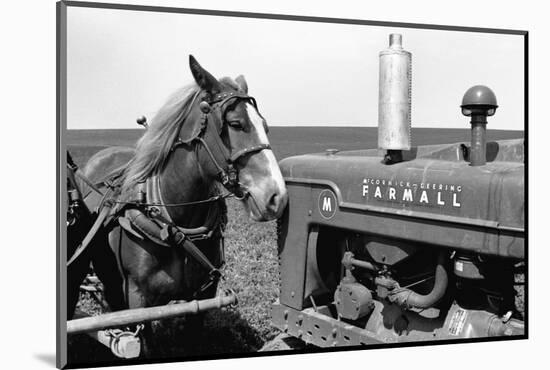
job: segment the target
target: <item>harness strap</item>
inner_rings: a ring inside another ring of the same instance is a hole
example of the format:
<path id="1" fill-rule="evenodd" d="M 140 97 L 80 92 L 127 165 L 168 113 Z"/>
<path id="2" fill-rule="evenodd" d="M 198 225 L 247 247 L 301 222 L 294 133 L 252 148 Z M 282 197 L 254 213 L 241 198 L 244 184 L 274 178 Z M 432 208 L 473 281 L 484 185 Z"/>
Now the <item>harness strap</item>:
<path id="1" fill-rule="evenodd" d="M 226 171 L 222 168 L 218 161 L 215 157 L 209 146 L 206 142 L 202 137 L 197 137 L 196 140 L 200 142 L 205 149 L 212 161 L 218 170 L 218 173 L 223 175 Z"/>
<path id="2" fill-rule="evenodd" d="M 145 197 L 148 202 L 155 203 L 163 205 L 166 204 L 162 196 L 161 186 L 160 181 L 160 176 L 156 174 L 151 177 L 147 178 L 145 185 L 146 191 Z M 155 207 L 154 213 L 160 215 L 169 222 L 167 223 L 173 223 L 172 219 L 166 207 L 159 206 L 161 207 Z"/>
<path id="3" fill-rule="evenodd" d="M 164 228 L 162 229 L 167 231 L 169 226 L 175 227 L 178 230 L 188 236 L 188 238 L 195 240 L 206 239 L 210 238 L 213 234 L 218 226 L 222 225 L 217 221 L 220 219 L 220 215 L 217 210 L 214 214 L 210 209 L 207 215 L 207 219 L 204 225 L 199 227 L 193 228 L 185 228 L 180 226 L 174 225 L 171 221 L 166 219 L 159 214 L 158 213 L 149 211 L 147 216 L 163 224 Z M 168 238 L 169 235 L 164 233 L 159 237 L 164 240 Z"/>
<path id="4" fill-rule="evenodd" d="M 197 246 L 182 232 L 175 228 L 171 229 L 174 233 L 174 241 L 176 246 L 181 247 L 190 255 L 201 265 L 208 271 L 211 276 L 218 276 L 218 279 L 221 275 L 221 272 L 217 269 Z"/>
<path id="5" fill-rule="evenodd" d="M 88 247 L 101 226 L 102 226 L 103 222 L 109 214 L 113 205 L 108 201 L 104 206 L 90 230 L 81 243 L 75 251 L 70 259 L 67 263 L 67 267 L 69 267 L 86 249 Z"/>
<path id="6" fill-rule="evenodd" d="M 249 153 L 258 152 L 264 149 L 271 149 L 271 146 L 268 144 L 260 144 L 258 145 L 246 148 L 243 149 L 238 151 L 231 156 L 230 159 L 231 162 L 234 162 L 242 156 L 243 156 Z"/>
<path id="7" fill-rule="evenodd" d="M 74 170 L 74 172 L 76 175 L 77 176 L 89 186 L 92 190 L 101 195 L 105 195 L 84 175 L 83 175 L 79 169 Z M 66 166 L 70 169 L 73 169 L 68 165 Z"/>

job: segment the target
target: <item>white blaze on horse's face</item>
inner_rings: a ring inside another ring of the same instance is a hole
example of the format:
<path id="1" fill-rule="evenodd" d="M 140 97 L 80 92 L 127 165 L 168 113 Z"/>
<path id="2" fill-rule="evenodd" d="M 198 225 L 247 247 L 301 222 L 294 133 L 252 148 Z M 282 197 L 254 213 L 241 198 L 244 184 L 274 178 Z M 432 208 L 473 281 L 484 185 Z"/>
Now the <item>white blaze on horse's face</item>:
<path id="1" fill-rule="evenodd" d="M 249 193 L 245 203 L 246 207 L 250 214 L 251 218 L 257 221 L 267 221 L 280 217 L 286 206 L 288 201 L 288 197 L 285 183 L 276 159 L 271 149 L 264 149 L 253 154 L 248 159 L 246 164 L 239 172 L 239 181 L 245 186 Z M 258 144 L 269 144 L 265 128 L 265 123 L 263 119 L 252 104 L 246 102 L 246 111 L 252 128 L 250 134 L 255 135 L 254 142 Z"/>

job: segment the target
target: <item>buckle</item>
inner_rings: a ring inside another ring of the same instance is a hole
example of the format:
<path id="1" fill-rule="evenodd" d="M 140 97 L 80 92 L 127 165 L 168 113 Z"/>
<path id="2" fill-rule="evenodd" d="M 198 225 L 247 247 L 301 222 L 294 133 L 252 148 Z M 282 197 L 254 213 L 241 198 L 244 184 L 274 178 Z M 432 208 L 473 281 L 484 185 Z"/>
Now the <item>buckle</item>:
<path id="1" fill-rule="evenodd" d="M 214 282 L 219 280 L 222 278 L 222 274 L 220 270 L 218 269 L 214 269 L 209 272 L 209 279 Z"/>

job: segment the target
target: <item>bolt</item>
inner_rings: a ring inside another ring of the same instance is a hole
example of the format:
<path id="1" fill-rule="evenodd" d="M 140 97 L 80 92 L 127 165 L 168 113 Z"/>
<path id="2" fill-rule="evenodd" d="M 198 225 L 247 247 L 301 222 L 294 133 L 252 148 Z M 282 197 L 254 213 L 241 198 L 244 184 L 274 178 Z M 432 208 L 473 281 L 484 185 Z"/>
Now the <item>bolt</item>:
<path id="1" fill-rule="evenodd" d="M 160 214 L 161 213 L 159 208 L 154 206 L 149 209 L 149 215 L 154 218 L 154 217 L 158 217 Z"/>

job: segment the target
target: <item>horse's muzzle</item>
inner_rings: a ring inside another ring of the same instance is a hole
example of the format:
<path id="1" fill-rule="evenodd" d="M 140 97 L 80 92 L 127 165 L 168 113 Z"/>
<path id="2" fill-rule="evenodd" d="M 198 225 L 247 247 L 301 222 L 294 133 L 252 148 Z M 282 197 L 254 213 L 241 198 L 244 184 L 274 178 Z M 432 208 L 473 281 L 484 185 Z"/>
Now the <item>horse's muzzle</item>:
<path id="1" fill-rule="evenodd" d="M 246 165 L 239 171 L 239 179 L 250 195 L 243 201 L 248 211 L 251 218 L 256 221 L 269 221 L 277 218 L 281 216 L 288 202 L 288 196 L 284 179 L 273 153 L 271 150 L 263 150 L 247 158 Z"/>
<path id="2" fill-rule="evenodd" d="M 273 219 L 281 216 L 288 202 L 288 195 L 286 189 L 282 192 L 275 192 L 270 196 L 268 201 L 266 205 L 266 211 L 273 216 Z"/>
<path id="3" fill-rule="evenodd" d="M 288 195 L 285 187 L 274 191 L 264 192 L 252 190 L 254 189 L 249 189 L 249 195 L 245 201 L 246 208 L 248 209 L 250 217 L 255 221 L 261 222 L 266 221 L 270 221 L 279 218 L 282 214 L 288 203 Z"/>

